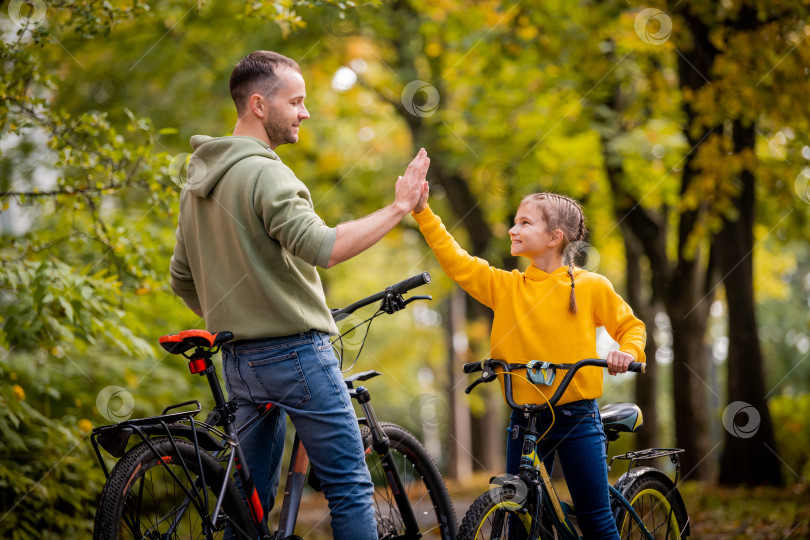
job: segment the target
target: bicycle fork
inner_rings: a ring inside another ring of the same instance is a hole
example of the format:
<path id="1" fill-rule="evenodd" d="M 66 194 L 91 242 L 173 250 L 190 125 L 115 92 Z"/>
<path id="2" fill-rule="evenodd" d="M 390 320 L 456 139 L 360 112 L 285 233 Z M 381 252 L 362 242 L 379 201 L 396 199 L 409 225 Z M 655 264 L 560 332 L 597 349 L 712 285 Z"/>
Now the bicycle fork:
<path id="1" fill-rule="evenodd" d="M 382 429 L 370 402 L 370 394 L 365 387 L 361 386 L 354 390 L 350 390 L 351 397 L 357 401 L 363 409 L 365 416 L 364 423 L 369 427 L 372 437 L 372 448 L 377 454 L 400 513 L 405 529 L 406 537 L 411 538 L 419 538 L 421 535 L 403 483 L 390 452 L 390 441 Z"/>

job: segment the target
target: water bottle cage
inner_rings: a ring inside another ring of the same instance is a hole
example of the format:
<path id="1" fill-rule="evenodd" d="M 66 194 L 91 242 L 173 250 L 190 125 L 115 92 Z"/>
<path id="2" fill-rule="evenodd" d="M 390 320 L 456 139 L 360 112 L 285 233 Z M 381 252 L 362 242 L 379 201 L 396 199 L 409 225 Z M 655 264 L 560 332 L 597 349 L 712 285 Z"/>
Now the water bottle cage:
<path id="1" fill-rule="evenodd" d="M 535 384 L 540 384 L 548 386 L 552 385 L 556 376 L 556 369 L 552 367 L 550 363 L 536 360 L 530 360 L 526 366 L 528 379 Z"/>

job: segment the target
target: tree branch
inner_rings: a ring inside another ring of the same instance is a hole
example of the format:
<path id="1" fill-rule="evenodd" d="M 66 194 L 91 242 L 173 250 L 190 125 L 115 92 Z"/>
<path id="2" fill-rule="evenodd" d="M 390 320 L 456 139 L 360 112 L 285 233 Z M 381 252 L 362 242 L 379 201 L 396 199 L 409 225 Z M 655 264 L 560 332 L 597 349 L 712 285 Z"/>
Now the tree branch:
<path id="1" fill-rule="evenodd" d="M 80 187 L 76 188 L 68 186 L 58 189 L 47 191 L 0 191 L 0 198 L 11 197 L 19 197 L 21 196 L 35 198 L 52 197 L 56 197 L 64 195 L 83 195 L 100 194 L 107 191 L 113 191 L 129 187 L 142 187 L 149 188 L 148 182 L 141 180 L 133 180 L 133 181 L 121 183 L 114 183 L 99 187 Z"/>

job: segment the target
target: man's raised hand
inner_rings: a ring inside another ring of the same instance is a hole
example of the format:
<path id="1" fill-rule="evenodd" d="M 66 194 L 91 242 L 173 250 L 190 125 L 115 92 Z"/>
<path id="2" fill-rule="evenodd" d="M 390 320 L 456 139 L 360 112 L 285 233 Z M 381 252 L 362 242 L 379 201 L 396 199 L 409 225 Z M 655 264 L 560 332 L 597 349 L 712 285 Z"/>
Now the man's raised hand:
<path id="1" fill-rule="evenodd" d="M 395 204 L 400 207 L 404 214 L 410 212 L 419 203 L 422 196 L 423 187 L 430 160 L 427 156 L 426 151 L 422 148 L 408 166 L 403 176 L 399 177 L 396 183 L 396 191 Z"/>

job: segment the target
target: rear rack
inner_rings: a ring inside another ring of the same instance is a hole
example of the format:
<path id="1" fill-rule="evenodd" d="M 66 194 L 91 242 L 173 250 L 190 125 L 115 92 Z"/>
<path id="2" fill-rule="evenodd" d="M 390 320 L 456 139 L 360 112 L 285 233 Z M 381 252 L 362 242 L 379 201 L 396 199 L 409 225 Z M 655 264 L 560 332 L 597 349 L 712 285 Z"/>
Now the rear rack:
<path id="1" fill-rule="evenodd" d="M 675 448 L 652 448 L 644 450 L 632 451 L 623 454 L 614 456 L 610 461 L 607 468 L 610 470 L 615 459 L 630 460 L 628 471 L 636 466 L 637 462 L 655 459 L 668 456 L 676 468 L 675 479 L 676 477 L 676 484 L 679 476 L 680 462 L 678 454 L 683 453 L 685 449 Z"/>
<path id="2" fill-rule="evenodd" d="M 91 441 L 98 460 L 101 465 L 106 477 L 109 478 L 109 472 L 100 452 L 99 447 L 103 448 L 114 457 L 119 458 L 123 455 L 130 437 L 135 432 L 142 441 L 147 441 L 149 433 L 156 434 L 166 434 L 169 438 L 173 437 L 168 426 L 187 421 L 191 426 L 176 428 L 187 430 L 192 440 L 196 440 L 195 424 L 204 424 L 193 419 L 203 408 L 198 400 L 191 400 L 166 407 L 161 415 L 150 417 L 125 420 L 116 424 L 96 427 L 92 430 Z M 192 405 L 192 408 L 168 414 L 170 410 L 184 407 Z"/>

